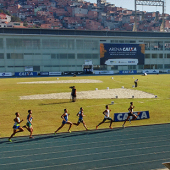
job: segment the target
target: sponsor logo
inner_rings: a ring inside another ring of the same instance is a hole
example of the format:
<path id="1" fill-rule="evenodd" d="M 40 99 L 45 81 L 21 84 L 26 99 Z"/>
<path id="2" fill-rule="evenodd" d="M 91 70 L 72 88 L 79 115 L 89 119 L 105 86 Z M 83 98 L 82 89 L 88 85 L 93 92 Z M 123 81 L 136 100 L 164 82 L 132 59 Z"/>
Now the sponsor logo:
<path id="1" fill-rule="evenodd" d="M 144 70 L 141 72 L 146 73 L 159 73 L 159 70 L 155 70 L 149 69 L 151 70 Z"/>
<path id="2" fill-rule="evenodd" d="M 98 74 L 114 74 L 114 71 L 96 71 L 93 73 Z"/>
<path id="3" fill-rule="evenodd" d="M 118 72 L 120 73 L 118 74 L 136 74 L 137 72 L 137 70 L 123 70 Z"/>
<path id="4" fill-rule="evenodd" d="M 128 115 L 127 111 L 126 113 L 115 113 L 114 116 L 114 121 L 116 122 L 121 121 L 125 121 L 127 119 Z M 149 113 L 149 111 L 141 111 L 137 112 L 134 112 L 132 113 L 138 115 L 137 119 L 134 120 L 148 119 L 150 118 Z M 133 119 L 132 115 L 130 118 L 131 119 Z"/>
<path id="5" fill-rule="evenodd" d="M 135 63 L 135 61 L 128 61 L 128 63 Z"/>
<path id="6" fill-rule="evenodd" d="M 44 75 L 45 76 L 49 75 L 49 72 L 41 72 L 40 75 Z"/>
<path id="7" fill-rule="evenodd" d="M 49 72 L 49 75 L 61 75 L 61 72 Z"/>
<path id="8" fill-rule="evenodd" d="M 110 61 L 110 63 L 116 63 L 116 61 Z"/>
<path id="9" fill-rule="evenodd" d="M 15 72 L 15 76 L 37 76 L 37 72 Z"/>
<path id="10" fill-rule="evenodd" d="M 136 53 L 137 49 L 136 47 L 119 47 L 121 48 L 116 47 L 112 47 L 108 49 L 110 50 L 108 51 L 126 51 L 130 52 L 135 51 Z"/>
<path id="11" fill-rule="evenodd" d="M 33 76 L 33 72 L 21 72 L 20 71 L 19 76 Z"/>
<path id="12" fill-rule="evenodd" d="M 4 76 L 2 77 L 8 76 L 12 76 L 12 73 L 10 72 L 5 72 L 7 73 L 4 72 L 2 73 L 0 73 L 0 76 Z"/>

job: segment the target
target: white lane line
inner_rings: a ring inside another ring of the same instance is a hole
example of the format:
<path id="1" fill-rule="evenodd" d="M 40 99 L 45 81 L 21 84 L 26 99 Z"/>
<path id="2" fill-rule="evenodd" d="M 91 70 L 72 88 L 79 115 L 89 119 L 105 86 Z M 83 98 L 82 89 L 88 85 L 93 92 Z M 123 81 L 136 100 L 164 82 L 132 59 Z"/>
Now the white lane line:
<path id="1" fill-rule="evenodd" d="M 51 141 L 53 142 L 49 142 L 37 143 L 39 142 L 35 143 L 23 144 L 23 145 L 21 144 L 16 146 L 16 147 L 29 146 L 40 145 L 40 144 L 44 145 L 45 144 L 49 144 L 56 143 L 56 141 Z M 82 139 L 75 139 L 67 140 L 69 139 L 62 141 L 57 141 L 59 144 L 59 142 L 63 143 L 64 142 L 79 141 L 84 140 L 84 139 L 85 138 L 80 138 Z M 93 139 L 109 138 L 112 137 L 110 138 L 114 137 L 110 135 L 103 136 L 99 135 L 101 136 L 95 137 Z M 136 133 L 130 134 L 132 133 L 128 134 L 127 133 L 123 135 L 126 136 L 135 136 L 137 134 L 139 135 L 141 132 L 139 131 Z M 162 133 L 163 132 L 165 133 L 166 131 L 169 132 L 168 130 L 164 130 L 162 131 L 157 131 L 157 135 L 158 137 L 158 133 Z M 150 132 L 150 130 L 147 132 L 141 131 L 143 132 L 141 133 L 147 134 L 151 134 L 154 132 Z M 5 146 L 5 148 L 14 148 L 14 145 L 9 144 L 12 146 Z M 115 139 L 116 138 L 120 136 L 122 136 L 122 134 L 118 134 L 120 135 L 114 135 Z M 57 138 L 62 139 L 60 138 L 61 136 L 57 137 L 59 136 L 54 136 L 54 139 L 59 139 Z M 87 137 L 87 135 L 90 135 L 88 134 L 87 133 L 85 140 L 86 139 L 90 139 L 89 140 L 92 138 Z M 19 143 L 19 141 L 15 142 L 12 143 L 16 144 L 14 143 Z M 0 147 L 0 148 L 4 148 L 4 146 Z M 67 136 L 62 136 L 64 137 L 65 137 Z M 68 136 L 71 137 L 73 136 Z M 126 139 L 121 139 L 124 140 Z M 129 130 L 128 132 L 130 132 Z"/>
<path id="2" fill-rule="evenodd" d="M 149 131 L 154 129 L 155 131 L 155 127 L 151 126 L 147 126 L 147 127 L 147 132 L 145 132 L 145 134 L 150 133 L 154 133 Z M 73 135 L 75 134 L 71 135 L 67 135 L 63 134 L 63 135 L 59 133 L 58 133 L 60 138 L 61 136 L 66 137 L 68 136 L 69 137 L 75 136 Z M 165 130 L 165 127 L 159 127 L 159 130 L 162 129 L 163 131 L 156 131 L 159 132 L 164 132 L 169 130 Z M 140 126 L 143 127 L 142 129 L 140 129 L 142 128 L 138 129 L 138 133 L 134 133 L 136 134 L 139 134 L 141 130 L 143 132 L 144 132 L 143 129 L 144 127 L 146 127 L 146 126 L 144 126 Z M 129 126 L 128 128 L 128 132 L 134 132 L 134 126 L 131 131 L 130 129 L 129 131 L 130 127 Z M 120 132 L 124 132 L 123 131 L 119 131 L 119 134 L 120 135 L 115 135 L 115 137 L 119 136 L 123 136 L 120 134 Z M 97 133 L 93 135 L 98 135 L 100 129 L 95 132 Z M 81 135 L 82 135 L 81 131 L 80 133 L 77 131 L 76 135 L 80 134 Z M 110 130 L 109 132 L 118 132 L 113 130 L 116 130 L 114 129 L 112 130 L 114 131 Z M 85 135 L 91 135 L 91 133 L 85 133 L 87 134 L 82 134 Z M 52 136 L 52 134 L 50 135 L 45 136 L 45 137 L 50 136 L 48 137 Z M 97 138 L 103 138 L 103 136 L 101 137 L 94 137 Z M 129 134 L 125 134 L 123 135 L 129 136 Z M 109 129 L 103 129 L 104 131 Z M 104 133 L 106 132 L 102 132 L 100 133 Z M 148 129 L 148 127 L 149 127 L 151 128 Z M 4 148 L 2 147 L 0 147 L 0 148 Z M 121 126 L 120 129 L 121 130 Z M 135 127 L 137 128 L 139 127 Z M 14 141 L 13 143 L 15 143 Z M 17 141 L 16 143 L 18 143 Z M 39 144 L 38 142 L 37 144 Z M 117 131 L 117 128 L 116 129 Z"/>
<path id="3" fill-rule="evenodd" d="M 89 142 L 85 143 L 81 143 L 68 145 L 64 145 L 60 146 L 61 145 L 55 146 L 45 147 L 35 148 L 29 149 L 31 148 L 27 149 L 23 149 L 6 151 L 2 151 L 1 154 L 6 153 L 10 153 L 22 151 L 22 152 L 24 151 L 28 151 L 35 150 L 33 151 L 37 150 L 48 149 L 52 148 L 65 147 L 80 146 L 82 147 L 83 144 L 83 146 L 86 145 L 98 144 L 98 145 L 102 143 L 104 143 L 105 145 L 106 141 L 106 140 L 102 140 L 104 141 Z M 145 142 L 140 142 L 140 141 L 138 142 L 139 144 L 144 143 L 159 142 L 161 142 L 170 141 L 170 139 L 165 139 L 167 140 L 163 139 L 165 140 L 156 140 Z M 111 145 L 116 147 L 119 146 L 126 146 L 127 144 L 122 144 L 118 145 Z M 116 142 L 112 140 L 108 140 L 107 139 L 107 143 L 111 142 L 109 143 Z M 133 143 L 127 143 L 129 144 L 127 145 L 132 144 L 137 144 L 137 142 Z"/>
<path id="4" fill-rule="evenodd" d="M 167 159 L 163 158 L 165 159 L 160 159 L 148 161 L 138 162 L 126 164 L 122 164 L 110 166 L 97 168 L 90 169 L 86 169 L 89 170 L 102 169 L 107 169 L 105 168 L 109 169 L 108 168 L 110 169 L 111 168 L 125 166 L 129 166 L 139 164 L 149 163 L 153 162 L 164 161 L 170 160 L 170 158 L 165 158 Z M 166 170 L 166 168 L 164 169 Z M 157 168 L 157 170 L 158 170 L 158 169 Z"/>
<path id="5" fill-rule="evenodd" d="M 128 139 L 118 139 L 118 140 L 112 140 L 112 142 L 119 142 L 123 140 L 123 141 L 129 141 L 130 140 L 131 141 L 131 140 L 136 140 L 136 138 L 128 138 Z M 138 137 L 138 141 L 139 139 L 151 139 L 151 138 L 155 138 L 156 137 L 157 139 L 158 135 L 157 136 L 149 136 L 149 137 Z M 159 136 L 159 139 L 160 137 L 166 137 L 167 138 L 168 136 L 167 135 L 161 135 L 161 136 Z M 69 145 L 64 145 L 64 147 L 70 146 L 70 144 Z M 110 136 L 107 138 L 107 141 L 109 137 L 113 138 L 112 136 Z M 4 152 L 9 152 L 9 151 L 3 151 L 3 154 Z M 79 143 L 81 145 L 82 143 Z M 0 158 L 0 159 L 3 159 L 3 158 Z M 103 139 L 104 137 L 102 137 Z M 84 141 L 84 139 L 82 139 Z M 60 143 L 61 141 L 59 141 Z M 57 144 L 59 144 L 57 143 Z M 62 147 L 61 145 L 60 145 Z M 99 143 L 99 142 L 98 142 Z M 46 144 L 46 143 L 45 143 Z M 83 143 L 84 144 L 84 143 Z M 20 148 L 21 148 L 21 147 Z"/>
<path id="6" fill-rule="evenodd" d="M 64 151 L 49 152 L 47 152 L 34 154 L 27 155 L 29 154 L 24 155 L 14 156 L 5 157 L 1 157 L 0 159 L 7 159 L 18 158 L 29 157 L 38 156 L 45 155 L 58 154 L 68 152 L 67 150 L 62 150 Z M 156 148 L 169 147 L 170 145 L 170 144 L 168 145 L 163 145 L 159 146 L 161 145 L 157 146 L 158 145 L 154 146 L 152 144 L 152 147 L 146 147 L 138 148 L 128 149 L 118 150 L 110 151 L 115 153 L 119 152 L 123 152 L 137 150 L 149 149 Z M 92 149 L 94 150 L 101 149 L 101 147 L 93 147 L 89 148 L 77 149 L 69 150 L 69 152 L 83 151 L 86 150 L 92 150 Z M 104 148 L 107 149 L 105 148 L 110 148 L 114 145 L 106 145 L 108 146 L 103 146 L 102 149 Z"/>
<path id="7" fill-rule="evenodd" d="M 74 162 L 66 164 L 55 165 L 49 166 L 38 167 L 32 168 L 22 169 L 24 170 L 39 169 L 45 169 L 43 168 L 57 167 L 66 166 L 75 165 L 89 163 L 104 161 L 108 161 L 116 159 L 130 158 L 132 157 L 147 156 L 145 155 L 149 156 L 154 154 L 154 155 L 156 154 L 169 153 L 170 151 L 165 151 L 161 152 L 157 152 L 145 154 L 141 154 L 135 155 L 126 156 L 111 158 L 100 159 L 94 160 L 95 159 L 81 162 Z M 55 158 L 50 159 L 39 160 L 37 161 L 42 161 L 55 160 Z M 114 167 L 120 166 L 122 165 L 114 165 Z M 137 162 L 133 163 L 131 164 L 137 164 Z M 20 163 L 24 163 L 26 162 L 22 162 Z M 30 163 L 30 161 L 27 162 Z"/>

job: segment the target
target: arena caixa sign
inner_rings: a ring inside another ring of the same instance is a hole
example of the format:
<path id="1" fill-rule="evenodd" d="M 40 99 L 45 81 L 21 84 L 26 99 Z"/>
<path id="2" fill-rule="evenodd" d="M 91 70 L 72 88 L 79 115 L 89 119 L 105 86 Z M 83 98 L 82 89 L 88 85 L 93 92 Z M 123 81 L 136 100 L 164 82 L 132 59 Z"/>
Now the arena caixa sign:
<path id="1" fill-rule="evenodd" d="M 101 43 L 100 46 L 100 65 L 144 65 L 144 64 L 145 44 L 119 44 L 105 43 Z"/>

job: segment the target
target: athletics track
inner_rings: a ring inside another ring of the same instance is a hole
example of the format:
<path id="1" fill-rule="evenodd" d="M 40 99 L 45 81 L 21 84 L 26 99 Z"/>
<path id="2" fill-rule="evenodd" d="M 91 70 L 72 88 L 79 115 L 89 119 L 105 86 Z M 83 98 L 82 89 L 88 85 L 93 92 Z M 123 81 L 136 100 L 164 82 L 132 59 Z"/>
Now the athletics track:
<path id="1" fill-rule="evenodd" d="M 36 169 L 49 170 L 82 170 L 97 169 L 108 170 L 112 169 L 117 170 L 149 170 L 164 169 L 163 162 L 170 162 L 170 124 L 160 124 L 162 125 L 141 126 L 124 128 L 107 129 L 103 129 L 88 131 L 83 131 L 68 133 L 59 133 L 55 135 L 53 134 L 34 136 L 34 139 L 28 139 L 28 137 L 14 137 L 12 143 L 8 142 L 6 138 L 0 139 L 0 151 L 1 155 L 0 160 L 0 170 L 32 170 Z"/>

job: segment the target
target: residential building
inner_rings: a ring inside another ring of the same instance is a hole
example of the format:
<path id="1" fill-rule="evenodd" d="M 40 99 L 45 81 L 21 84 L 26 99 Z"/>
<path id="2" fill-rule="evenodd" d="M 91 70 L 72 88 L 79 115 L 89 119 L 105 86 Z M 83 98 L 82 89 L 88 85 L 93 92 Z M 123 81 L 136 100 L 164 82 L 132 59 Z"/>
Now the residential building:
<path id="1" fill-rule="evenodd" d="M 0 13 L 0 21 L 1 23 L 10 22 L 11 20 L 11 16 L 7 15 L 3 13 Z"/>

